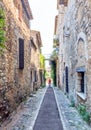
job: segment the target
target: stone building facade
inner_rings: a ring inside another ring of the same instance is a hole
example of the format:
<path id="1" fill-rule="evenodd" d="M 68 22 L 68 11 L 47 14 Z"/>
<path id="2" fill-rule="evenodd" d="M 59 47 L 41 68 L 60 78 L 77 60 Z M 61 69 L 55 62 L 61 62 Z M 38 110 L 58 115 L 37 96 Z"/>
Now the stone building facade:
<path id="1" fill-rule="evenodd" d="M 2 8 L 5 12 L 5 19 L 6 25 L 5 29 L 6 33 L 6 40 L 5 45 L 7 49 L 5 49 L 3 55 L 0 55 L 0 121 L 5 119 L 18 105 L 26 96 L 30 94 L 31 90 L 30 81 L 30 75 L 31 71 L 30 70 L 31 54 L 31 50 L 30 31 L 30 20 L 33 18 L 31 10 L 29 6 L 28 0 L 0 0 L 0 8 Z"/>
<path id="2" fill-rule="evenodd" d="M 43 77 L 40 73 L 40 57 L 39 59 L 40 56 L 42 43 L 41 38 L 40 32 L 39 31 L 31 30 L 31 34 L 30 32 L 31 36 L 31 85 L 33 90 L 36 90 L 40 87 L 42 80 L 41 78 Z"/>
<path id="3" fill-rule="evenodd" d="M 60 78 L 60 85 L 61 87 L 68 96 L 69 96 L 70 100 L 74 100 L 76 104 L 81 103 L 85 104 L 90 112 L 91 110 L 91 85 L 90 87 L 91 81 L 91 77 L 90 79 L 91 71 L 91 47 L 91 23 L 91 1 L 89 0 L 74 0 L 62 1 L 60 0 L 60 3 L 58 0 L 58 7 L 62 7 L 57 9 L 59 10 L 59 17 L 62 9 L 63 12 L 59 18 L 57 34 L 59 39 L 59 70 L 60 68 L 59 74 L 61 71 Z M 62 23 L 61 25 L 61 21 L 62 19 Z M 65 3 L 66 1 L 66 5 Z"/>
<path id="4" fill-rule="evenodd" d="M 63 84 L 64 86 L 63 81 L 63 77 L 62 79 L 63 75 L 64 66 L 63 61 L 63 53 L 64 49 L 62 48 L 64 48 L 63 39 L 63 31 L 64 23 L 64 19 L 66 8 L 67 3 L 65 3 L 61 0 L 57 0 L 57 4 L 58 14 L 55 18 L 55 22 L 54 33 L 54 48 L 56 48 L 56 51 L 58 55 L 57 60 L 58 58 L 57 63 L 57 70 L 56 68 L 57 72 L 56 71 L 57 75 L 56 73 L 57 77 L 56 75 L 57 79 L 57 86 L 61 88 L 62 90 L 63 88 Z"/>

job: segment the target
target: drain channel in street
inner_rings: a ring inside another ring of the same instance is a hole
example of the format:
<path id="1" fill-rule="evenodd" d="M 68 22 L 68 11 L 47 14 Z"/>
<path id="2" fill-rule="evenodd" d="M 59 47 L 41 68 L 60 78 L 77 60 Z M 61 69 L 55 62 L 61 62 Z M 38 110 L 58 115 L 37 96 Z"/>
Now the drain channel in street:
<path id="1" fill-rule="evenodd" d="M 52 87 L 48 87 L 48 88 L 45 94 L 42 104 L 40 108 L 39 113 L 35 122 L 33 130 L 63 130 L 62 122 L 61 122 L 58 110 L 57 104 L 55 98 L 54 92 Z"/>

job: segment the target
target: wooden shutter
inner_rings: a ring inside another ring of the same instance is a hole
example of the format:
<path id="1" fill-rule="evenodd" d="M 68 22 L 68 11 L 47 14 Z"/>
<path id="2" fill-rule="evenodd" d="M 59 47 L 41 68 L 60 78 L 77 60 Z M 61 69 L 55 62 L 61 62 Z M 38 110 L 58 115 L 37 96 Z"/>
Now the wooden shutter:
<path id="1" fill-rule="evenodd" d="M 24 67 L 24 40 L 20 38 L 19 39 L 19 69 L 23 69 Z"/>

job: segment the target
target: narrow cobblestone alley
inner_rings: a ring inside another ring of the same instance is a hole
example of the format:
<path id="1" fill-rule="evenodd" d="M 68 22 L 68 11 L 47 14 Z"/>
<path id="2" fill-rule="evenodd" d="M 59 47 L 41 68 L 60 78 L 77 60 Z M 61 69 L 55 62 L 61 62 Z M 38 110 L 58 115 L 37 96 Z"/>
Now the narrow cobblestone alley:
<path id="1" fill-rule="evenodd" d="M 0 0 L 0 130 L 91 130 L 91 0 L 45 0 L 47 1 L 39 0 Z"/>
<path id="2" fill-rule="evenodd" d="M 18 109 L 13 114 L 8 120 L 4 122 L 0 128 L 0 130 L 91 130 L 90 126 L 84 121 L 83 121 L 76 108 L 75 107 L 71 107 L 71 104 L 68 99 L 66 95 L 62 94 L 64 93 L 56 87 L 51 87 L 53 88 L 44 87 L 46 88 L 40 89 L 35 93 L 37 94 L 30 95 L 26 101 L 22 103 Z M 62 127 L 63 124 L 63 129 Z M 62 120 L 62 124 L 61 122 Z"/>
<path id="3" fill-rule="evenodd" d="M 37 119 L 35 123 L 34 128 L 33 130 L 56 130 L 54 129 L 59 130 L 63 130 L 62 124 L 60 118 L 57 105 L 56 102 L 54 94 L 53 89 L 52 87 L 49 87 L 46 92 L 45 97 L 44 95 L 44 99 L 39 112 Z"/>

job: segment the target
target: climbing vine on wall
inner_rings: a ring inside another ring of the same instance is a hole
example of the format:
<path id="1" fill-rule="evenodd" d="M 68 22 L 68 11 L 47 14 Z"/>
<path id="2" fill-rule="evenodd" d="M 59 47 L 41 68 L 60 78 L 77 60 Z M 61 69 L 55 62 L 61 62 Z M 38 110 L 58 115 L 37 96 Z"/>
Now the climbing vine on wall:
<path id="1" fill-rule="evenodd" d="M 5 44 L 5 13 L 3 9 L 1 7 L 0 9 L 0 53 L 4 51 L 3 50 L 5 47 L 4 42 Z"/>
<path id="2" fill-rule="evenodd" d="M 56 62 L 57 57 L 57 53 L 55 49 L 52 53 L 51 58 L 50 56 L 51 61 L 51 65 L 52 71 L 51 72 L 51 76 L 53 80 L 54 85 L 56 86 L 56 64 L 57 60 Z"/>
<path id="3" fill-rule="evenodd" d="M 40 67 L 41 69 L 45 69 L 45 58 L 41 53 L 39 57 L 40 61 Z"/>
<path id="4" fill-rule="evenodd" d="M 52 77 L 54 86 L 56 86 L 56 61 L 54 60 L 55 61 L 50 61 L 52 62 L 51 67 L 52 67 L 51 76 Z"/>

